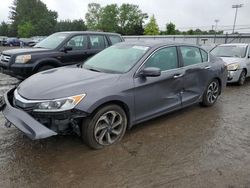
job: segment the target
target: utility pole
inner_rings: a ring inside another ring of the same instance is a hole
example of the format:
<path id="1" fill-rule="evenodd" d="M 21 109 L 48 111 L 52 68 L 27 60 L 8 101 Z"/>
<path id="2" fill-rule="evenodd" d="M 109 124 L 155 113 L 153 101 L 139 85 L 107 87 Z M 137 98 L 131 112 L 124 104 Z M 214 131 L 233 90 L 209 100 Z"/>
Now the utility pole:
<path id="1" fill-rule="evenodd" d="M 234 21 L 232 35 L 234 33 L 235 29 L 236 20 L 237 18 L 238 8 L 242 8 L 243 6 L 243 4 L 236 4 L 231 6 L 233 7 L 231 8 L 235 8 L 236 9 L 235 14 L 235 16 Z"/>
<path id="2" fill-rule="evenodd" d="M 214 44 L 216 41 L 216 37 L 217 27 L 219 20 L 220 19 L 216 19 L 214 20 L 215 22 L 215 31 L 214 40 Z"/>

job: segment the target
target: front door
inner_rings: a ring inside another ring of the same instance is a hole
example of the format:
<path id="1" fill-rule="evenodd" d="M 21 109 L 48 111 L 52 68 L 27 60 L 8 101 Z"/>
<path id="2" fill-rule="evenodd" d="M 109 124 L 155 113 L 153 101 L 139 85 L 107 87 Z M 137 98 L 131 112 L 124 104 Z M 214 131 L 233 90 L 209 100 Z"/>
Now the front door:
<path id="1" fill-rule="evenodd" d="M 148 59 L 144 65 L 142 69 L 148 67 L 156 67 L 161 69 L 161 75 L 158 77 L 137 77 L 134 79 L 135 91 L 135 99 L 136 121 L 139 122 L 154 117 L 175 109 L 181 107 L 180 92 L 182 88 L 183 74 L 182 70 L 179 67 L 177 52 L 176 47 L 165 47 L 158 50 L 151 55 Z"/>
<path id="2" fill-rule="evenodd" d="M 60 61 L 65 65 L 77 64 L 78 63 L 83 62 L 90 56 L 88 46 L 88 35 L 76 35 L 78 36 L 74 36 L 64 45 L 73 49 L 66 52 L 61 52 L 64 53 L 60 58 L 61 58 Z"/>

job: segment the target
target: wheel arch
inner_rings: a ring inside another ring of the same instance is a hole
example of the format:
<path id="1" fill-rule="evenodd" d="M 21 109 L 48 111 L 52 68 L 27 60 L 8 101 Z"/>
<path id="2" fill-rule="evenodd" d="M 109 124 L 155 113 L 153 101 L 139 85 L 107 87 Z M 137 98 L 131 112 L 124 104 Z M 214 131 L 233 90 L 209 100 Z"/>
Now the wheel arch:
<path id="1" fill-rule="evenodd" d="M 43 59 L 36 62 L 35 61 L 35 65 L 33 69 L 33 72 L 35 72 L 40 68 L 43 66 L 47 66 L 47 65 L 56 67 L 60 67 L 61 66 L 61 62 L 55 59 L 51 58 L 46 58 L 48 59 Z"/>
<path id="2" fill-rule="evenodd" d="M 112 105 L 116 105 L 122 108 L 126 114 L 127 118 L 127 122 L 128 122 L 127 128 L 130 128 L 131 126 L 131 114 L 130 114 L 131 112 L 128 105 L 124 102 L 120 100 L 110 100 L 98 105 L 91 113 L 91 114 L 95 114 L 97 111 L 105 106 Z"/>

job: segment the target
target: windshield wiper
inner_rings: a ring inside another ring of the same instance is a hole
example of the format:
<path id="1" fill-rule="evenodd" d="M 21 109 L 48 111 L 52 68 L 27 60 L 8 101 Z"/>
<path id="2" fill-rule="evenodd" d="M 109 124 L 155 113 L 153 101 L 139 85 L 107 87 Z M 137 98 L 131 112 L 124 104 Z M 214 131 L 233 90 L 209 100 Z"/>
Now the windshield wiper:
<path id="1" fill-rule="evenodd" d="M 90 70 L 96 72 L 100 72 L 102 71 L 92 68 L 87 68 L 87 70 Z"/>

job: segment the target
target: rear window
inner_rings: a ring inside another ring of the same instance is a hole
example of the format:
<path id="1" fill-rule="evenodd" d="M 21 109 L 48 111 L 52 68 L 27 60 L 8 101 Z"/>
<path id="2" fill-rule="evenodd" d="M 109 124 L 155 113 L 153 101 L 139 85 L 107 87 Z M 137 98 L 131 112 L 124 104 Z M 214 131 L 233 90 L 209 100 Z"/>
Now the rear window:
<path id="1" fill-rule="evenodd" d="M 120 36 L 110 35 L 112 36 L 108 36 L 112 44 L 112 45 L 117 43 L 122 42 L 121 37 Z"/>

